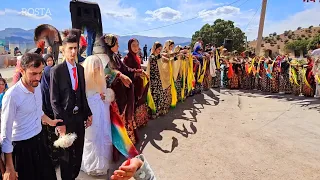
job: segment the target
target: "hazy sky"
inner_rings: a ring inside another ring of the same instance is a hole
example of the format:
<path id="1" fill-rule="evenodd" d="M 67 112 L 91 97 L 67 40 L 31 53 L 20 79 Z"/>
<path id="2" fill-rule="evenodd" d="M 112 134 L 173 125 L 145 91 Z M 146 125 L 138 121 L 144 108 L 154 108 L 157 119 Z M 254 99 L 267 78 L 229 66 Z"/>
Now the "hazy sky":
<path id="1" fill-rule="evenodd" d="M 191 37 L 194 32 L 199 29 L 206 23 L 213 23 L 215 19 L 220 18 L 234 21 L 236 25 L 246 32 L 249 40 L 256 38 L 262 0 L 169 0 L 91 0 L 91 2 L 96 2 L 99 4 L 102 14 L 104 32 L 114 33 L 120 35 L 127 35 L 133 33 L 138 35 L 155 36 L 174 36 Z M 65 0 L 1 0 L 0 7 L 0 30 L 10 27 L 13 28 L 34 29 L 37 25 L 44 23 L 52 24 L 60 30 L 71 27 L 71 19 L 69 9 L 69 1 Z M 320 2 L 315 2 L 304 3 L 303 0 L 268 0 L 267 12 L 265 26 L 265 34 L 276 32 L 281 33 L 285 30 L 291 29 L 293 30 L 300 26 L 307 27 L 311 25 L 318 26 L 320 23 Z M 166 27 L 150 31 L 144 31 L 148 29 L 168 25 L 189 19 L 194 17 L 198 17 L 192 20 Z M 28 13 L 22 13 L 23 9 L 29 9 Z M 35 12 L 36 8 L 43 8 L 38 10 L 38 14 Z M 236 3 L 229 5 L 236 1 Z"/>

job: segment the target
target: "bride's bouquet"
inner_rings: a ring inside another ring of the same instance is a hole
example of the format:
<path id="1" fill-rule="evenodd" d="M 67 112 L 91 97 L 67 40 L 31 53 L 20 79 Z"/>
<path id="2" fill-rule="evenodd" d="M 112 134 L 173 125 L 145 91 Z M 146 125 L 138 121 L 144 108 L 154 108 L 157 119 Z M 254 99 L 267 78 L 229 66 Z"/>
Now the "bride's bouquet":
<path id="1" fill-rule="evenodd" d="M 70 147 L 76 139 L 77 137 L 78 136 L 74 133 L 70 133 L 63 135 L 59 134 L 56 128 L 56 132 L 55 132 L 58 137 L 59 135 L 59 138 L 54 142 L 54 146 L 58 148 L 62 148 L 64 149 Z"/>

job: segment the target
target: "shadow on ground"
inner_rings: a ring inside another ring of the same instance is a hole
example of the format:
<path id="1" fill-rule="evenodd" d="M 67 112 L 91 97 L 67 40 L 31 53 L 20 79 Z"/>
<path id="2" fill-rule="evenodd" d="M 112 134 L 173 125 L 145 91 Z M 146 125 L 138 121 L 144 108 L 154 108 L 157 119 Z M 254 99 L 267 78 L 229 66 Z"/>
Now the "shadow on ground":
<path id="1" fill-rule="evenodd" d="M 314 109 L 320 112 L 320 100 L 319 98 L 300 96 L 296 96 L 292 94 L 284 94 L 276 93 L 264 92 L 256 90 L 243 90 L 241 89 L 237 90 L 233 90 L 225 89 L 224 93 L 223 94 L 237 95 L 241 96 L 254 97 L 252 98 L 258 97 L 262 97 L 266 98 L 277 99 L 286 101 L 290 101 L 294 104 L 296 104 L 302 107 L 303 107 L 310 109 Z"/>
<path id="2" fill-rule="evenodd" d="M 219 97 L 210 90 L 205 92 L 202 94 L 198 94 L 192 97 L 187 98 L 184 102 L 178 103 L 176 109 L 171 109 L 167 115 L 158 118 L 154 120 L 150 120 L 147 126 L 138 130 L 140 142 L 136 146 L 137 150 L 142 153 L 145 147 L 150 143 L 154 147 L 160 151 L 164 153 L 172 153 L 177 146 L 178 148 L 179 140 L 177 137 L 173 136 L 171 145 L 172 144 L 170 149 L 165 149 L 158 145 L 156 141 L 160 141 L 164 138 L 161 136 L 161 132 L 166 131 L 173 131 L 181 135 L 185 138 L 187 138 L 191 135 L 197 133 L 196 123 L 198 122 L 197 115 L 204 109 L 204 105 L 215 106 L 219 104 Z M 178 119 L 186 122 L 183 122 L 182 129 L 179 129 L 173 121 Z M 186 117 L 186 112 L 190 112 L 191 117 Z M 211 98 L 205 98 L 205 95 L 209 96 Z M 189 131 L 187 127 L 190 127 L 191 131 Z"/>

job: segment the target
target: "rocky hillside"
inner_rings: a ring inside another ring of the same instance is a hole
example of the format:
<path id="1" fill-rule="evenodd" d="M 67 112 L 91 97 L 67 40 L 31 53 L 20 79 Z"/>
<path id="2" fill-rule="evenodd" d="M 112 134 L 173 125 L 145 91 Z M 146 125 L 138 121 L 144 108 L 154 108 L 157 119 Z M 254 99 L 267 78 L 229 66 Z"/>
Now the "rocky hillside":
<path id="1" fill-rule="evenodd" d="M 298 27 L 296 31 L 288 30 L 281 34 L 273 33 L 268 35 L 270 36 L 266 37 L 263 37 L 263 40 L 261 46 L 261 50 L 263 51 L 270 50 L 273 52 L 283 52 L 284 50 L 285 45 L 289 42 L 295 40 L 307 39 L 312 38 L 317 35 L 320 34 L 320 27 L 315 27 L 311 26 L 307 28 Z M 254 49 L 256 46 L 257 40 L 249 42 L 249 48 Z"/>

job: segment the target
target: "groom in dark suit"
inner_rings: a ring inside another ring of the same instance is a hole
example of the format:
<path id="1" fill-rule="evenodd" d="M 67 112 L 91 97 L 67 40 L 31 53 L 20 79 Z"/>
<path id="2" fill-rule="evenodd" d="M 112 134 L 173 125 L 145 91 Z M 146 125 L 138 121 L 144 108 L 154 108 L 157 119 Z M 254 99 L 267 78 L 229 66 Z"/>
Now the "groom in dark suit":
<path id="1" fill-rule="evenodd" d="M 50 92 L 51 102 L 55 118 L 63 119 L 63 123 L 58 123 L 56 128 L 60 135 L 64 135 L 70 133 L 74 133 L 78 136 L 71 147 L 62 150 L 62 153 L 60 159 L 61 180 L 75 180 L 79 173 L 81 166 L 84 142 L 85 128 L 91 125 L 92 121 L 92 114 L 87 101 L 85 87 L 84 68 L 75 62 L 76 60 L 78 48 L 78 40 L 76 36 L 70 33 L 62 42 L 63 47 L 62 51 L 64 58 L 64 62 L 56 66 L 51 69 Z"/>

